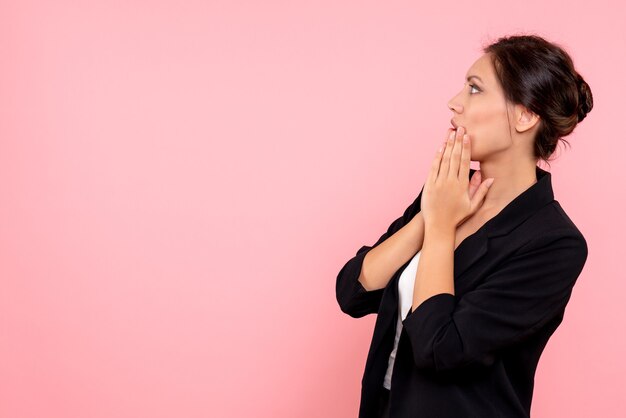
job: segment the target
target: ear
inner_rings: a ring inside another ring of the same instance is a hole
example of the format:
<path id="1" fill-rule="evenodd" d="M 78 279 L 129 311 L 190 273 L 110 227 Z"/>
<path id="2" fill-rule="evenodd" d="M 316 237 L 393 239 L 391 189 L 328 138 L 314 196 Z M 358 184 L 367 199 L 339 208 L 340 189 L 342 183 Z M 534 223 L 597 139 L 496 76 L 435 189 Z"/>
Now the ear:
<path id="1" fill-rule="evenodd" d="M 529 109 L 522 105 L 515 105 L 515 128 L 517 132 L 521 133 L 529 130 L 535 127 L 540 121 L 540 117 Z"/>

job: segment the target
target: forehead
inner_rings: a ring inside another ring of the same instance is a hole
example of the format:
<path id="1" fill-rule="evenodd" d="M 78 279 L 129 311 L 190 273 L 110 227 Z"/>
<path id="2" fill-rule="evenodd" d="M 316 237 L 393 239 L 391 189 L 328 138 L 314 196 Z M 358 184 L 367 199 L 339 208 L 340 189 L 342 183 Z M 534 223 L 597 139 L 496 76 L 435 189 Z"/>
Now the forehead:
<path id="1" fill-rule="evenodd" d="M 476 60 L 470 67 L 467 72 L 465 76 L 466 78 L 471 75 L 475 75 L 481 78 L 485 84 L 493 84 L 495 80 L 495 75 L 490 57 L 486 54 L 484 54 Z"/>

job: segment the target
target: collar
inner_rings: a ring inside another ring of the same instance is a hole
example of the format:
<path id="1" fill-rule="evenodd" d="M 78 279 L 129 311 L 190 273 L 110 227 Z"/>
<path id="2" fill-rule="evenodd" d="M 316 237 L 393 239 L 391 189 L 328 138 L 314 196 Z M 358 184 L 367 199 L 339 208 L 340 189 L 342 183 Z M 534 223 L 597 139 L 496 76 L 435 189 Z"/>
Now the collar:
<path id="1" fill-rule="evenodd" d="M 537 182 L 532 185 L 520 194 L 509 203 L 497 214 L 483 225 L 486 231 L 488 237 L 500 236 L 508 233 L 540 209 L 554 200 L 554 195 L 551 182 L 551 173 L 536 166 L 536 172 Z M 477 170 L 471 169 L 472 173 Z"/>

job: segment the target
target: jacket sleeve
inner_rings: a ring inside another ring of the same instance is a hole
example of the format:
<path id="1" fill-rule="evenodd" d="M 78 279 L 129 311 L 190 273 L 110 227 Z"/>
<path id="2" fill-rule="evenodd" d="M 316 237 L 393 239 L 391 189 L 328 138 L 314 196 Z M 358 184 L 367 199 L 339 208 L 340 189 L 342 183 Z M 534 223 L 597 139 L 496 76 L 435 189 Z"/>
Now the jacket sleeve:
<path id="1" fill-rule="evenodd" d="M 371 291 L 367 291 L 358 280 L 362 267 L 364 258 L 369 251 L 380 244 L 404 226 L 420 211 L 421 199 L 424 185 L 417 198 L 405 209 L 403 215 L 392 222 L 385 233 L 371 246 L 362 246 L 350 260 L 341 268 L 336 279 L 336 297 L 339 305 L 342 311 L 352 317 L 359 318 L 369 314 L 378 312 L 384 290 L 384 288 Z"/>
<path id="2" fill-rule="evenodd" d="M 455 294 L 443 293 L 434 295 L 425 300 L 402 321 L 410 342 L 415 366 L 437 372 L 447 372 L 466 367 L 484 368 L 492 365 L 495 361 L 498 351 L 522 342 L 555 317 L 563 314 L 577 279 L 586 261 L 588 252 L 585 239 L 579 232 L 563 229 L 542 235 L 525 245 L 484 280 L 479 286 L 465 294 L 457 301 Z"/>

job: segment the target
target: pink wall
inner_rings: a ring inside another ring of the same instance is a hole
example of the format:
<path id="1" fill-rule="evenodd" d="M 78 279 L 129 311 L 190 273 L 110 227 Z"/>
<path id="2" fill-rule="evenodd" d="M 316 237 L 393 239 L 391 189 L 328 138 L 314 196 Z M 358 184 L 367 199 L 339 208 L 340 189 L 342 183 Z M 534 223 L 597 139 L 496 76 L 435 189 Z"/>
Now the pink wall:
<path id="1" fill-rule="evenodd" d="M 464 73 L 479 55 L 482 42 L 517 31 L 533 32 L 563 44 L 592 88 L 595 109 L 568 139 L 572 144 L 552 166 L 555 196 L 588 239 L 590 254 L 562 324 L 545 350 L 537 374 L 533 413 L 538 417 L 615 417 L 624 411 L 626 324 L 623 299 L 626 282 L 616 263 L 624 261 L 624 143 L 621 127 L 625 89 L 626 9 L 569 1 L 505 3 L 479 0 L 467 5 L 426 5 L 415 2 L 163 1 L 17 1 L 0 3 L 0 417 L 55 417 L 356 417 L 361 376 L 376 316 L 355 320 L 341 313 L 333 291 L 338 270 L 362 245 L 371 244 L 417 194 L 451 115 L 445 103 L 462 87 Z"/>

